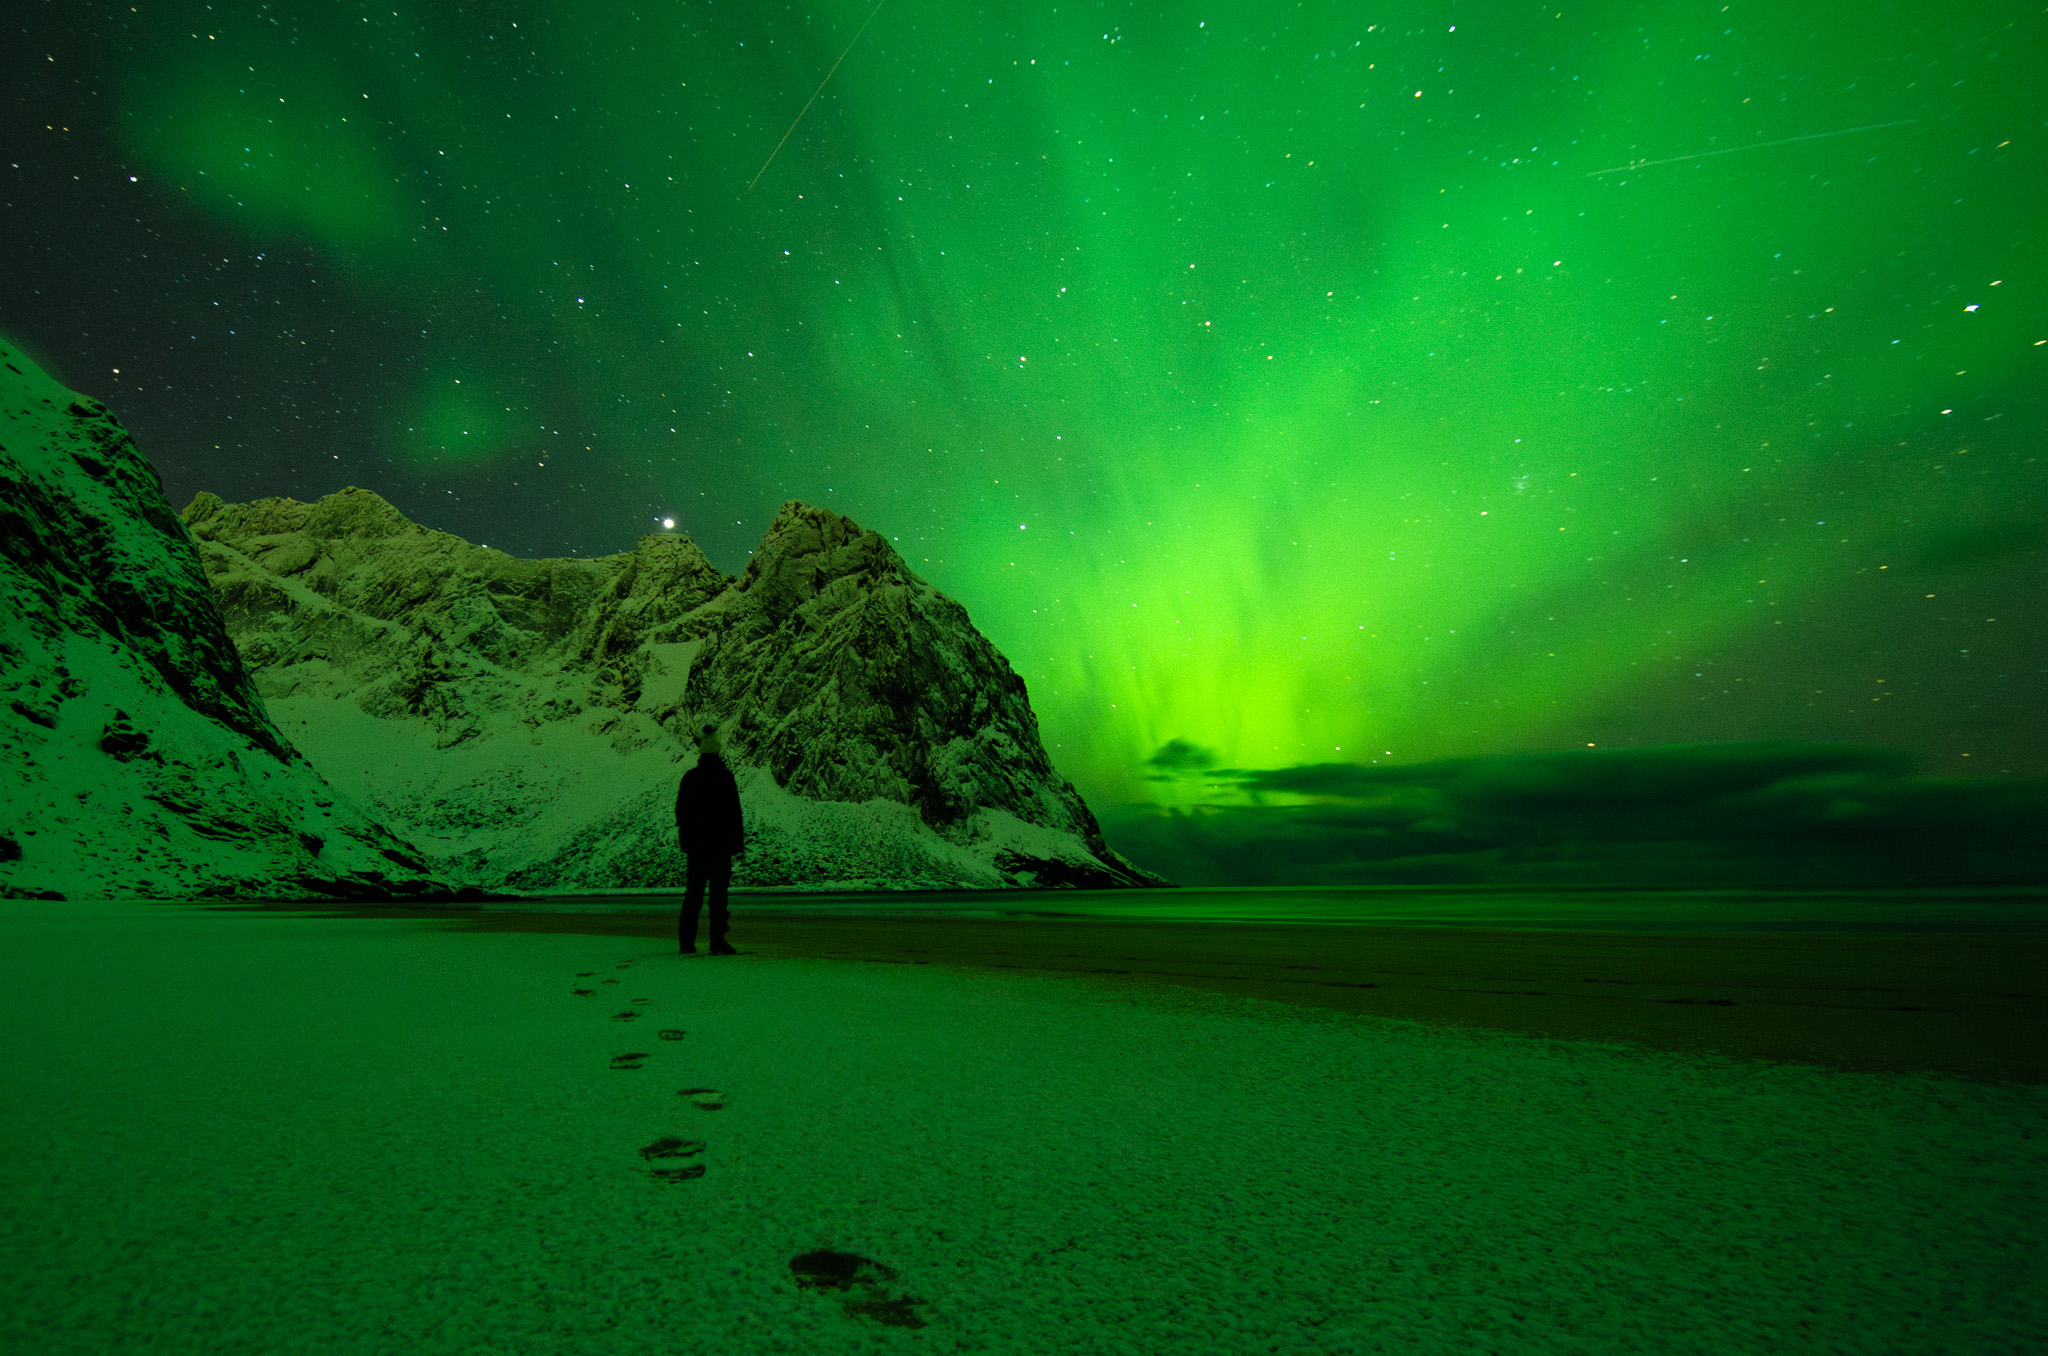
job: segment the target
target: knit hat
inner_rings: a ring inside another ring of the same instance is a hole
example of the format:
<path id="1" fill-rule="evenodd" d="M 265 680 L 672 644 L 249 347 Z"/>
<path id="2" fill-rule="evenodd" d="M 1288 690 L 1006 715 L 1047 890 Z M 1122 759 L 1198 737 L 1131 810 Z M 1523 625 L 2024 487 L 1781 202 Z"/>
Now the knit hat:
<path id="1" fill-rule="evenodd" d="M 717 723 L 707 721 L 696 734 L 695 739 L 700 755 L 719 754 L 722 750 L 722 742 L 719 737 Z"/>

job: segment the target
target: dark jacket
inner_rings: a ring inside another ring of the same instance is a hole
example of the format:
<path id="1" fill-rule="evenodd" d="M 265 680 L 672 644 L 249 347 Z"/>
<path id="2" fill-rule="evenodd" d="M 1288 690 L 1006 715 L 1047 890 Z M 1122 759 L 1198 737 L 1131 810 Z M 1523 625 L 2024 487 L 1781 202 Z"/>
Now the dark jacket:
<path id="1" fill-rule="evenodd" d="M 699 853 L 739 854 L 745 846 L 741 807 L 734 775 L 718 753 L 702 755 L 696 765 L 681 776 L 676 803 L 676 816 L 680 851 L 686 854 Z"/>

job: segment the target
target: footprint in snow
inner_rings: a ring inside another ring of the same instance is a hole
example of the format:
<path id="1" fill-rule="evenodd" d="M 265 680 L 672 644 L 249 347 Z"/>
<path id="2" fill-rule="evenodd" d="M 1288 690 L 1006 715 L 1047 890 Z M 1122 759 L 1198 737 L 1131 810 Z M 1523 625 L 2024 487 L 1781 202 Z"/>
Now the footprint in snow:
<path id="1" fill-rule="evenodd" d="M 686 1088 L 678 1091 L 678 1095 L 687 1098 L 700 1110 L 713 1111 L 724 1109 L 729 1099 L 726 1094 L 712 1088 Z"/>
<path id="2" fill-rule="evenodd" d="M 675 1163 L 671 1160 L 697 1157 L 704 1152 L 706 1142 L 672 1135 L 663 1137 L 640 1149 L 640 1156 L 649 1162 L 670 1161 L 668 1166 L 658 1166 L 653 1169 L 653 1176 L 659 1180 L 677 1182 L 703 1177 L 707 1169 L 703 1163 Z"/>
<path id="3" fill-rule="evenodd" d="M 610 1068 L 619 1069 L 636 1070 L 641 1067 L 641 1062 L 648 1058 L 648 1052 L 632 1052 L 612 1057 Z"/>
<path id="4" fill-rule="evenodd" d="M 789 1265 L 799 1288 L 853 1294 L 841 1307 L 849 1317 L 872 1319 L 890 1327 L 918 1328 L 927 1324 L 914 1308 L 924 1301 L 890 1293 L 897 1274 L 886 1265 L 854 1254 L 828 1250 L 816 1250 L 794 1257 Z"/>

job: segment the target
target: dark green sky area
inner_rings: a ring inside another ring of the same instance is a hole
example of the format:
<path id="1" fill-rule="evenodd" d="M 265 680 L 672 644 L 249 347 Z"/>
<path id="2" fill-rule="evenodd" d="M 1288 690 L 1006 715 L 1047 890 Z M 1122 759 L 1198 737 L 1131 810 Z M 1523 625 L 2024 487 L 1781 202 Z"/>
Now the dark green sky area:
<path id="1" fill-rule="evenodd" d="M 1768 740 L 1903 749 L 1936 777 L 2048 774 L 2044 449 L 2048 412 L 2048 18 L 2038 3 L 1061 3 L 983 6 L 887 0 L 753 190 L 748 185 L 871 6 L 515 0 L 92 5 L 11 7 L 0 326 L 70 384 L 110 401 L 183 500 L 376 488 L 422 522 L 526 556 L 620 551 L 668 517 L 734 571 L 784 499 L 827 504 L 880 531 L 971 614 L 1026 678 L 1056 761 L 1097 803 L 1203 799 L 1220 769 L 1395 765 L 1596 747 Z"/>

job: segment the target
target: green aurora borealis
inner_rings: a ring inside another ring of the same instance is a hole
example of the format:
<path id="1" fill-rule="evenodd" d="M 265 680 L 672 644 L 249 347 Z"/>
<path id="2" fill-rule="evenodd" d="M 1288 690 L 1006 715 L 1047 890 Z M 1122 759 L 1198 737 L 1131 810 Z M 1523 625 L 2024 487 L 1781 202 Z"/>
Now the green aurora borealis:
<path id="1" fill-rule="evenodd" d="M 825 504 L 879 530 L 969 613 L 1026 678 L 1056 762 L 1094 800 L 1196 795 L 1144 774 L 1168 740 L 1191 767 L 1400 762 L 1520 750 L 1754 738 L 1844 740 L 1913 749 L 1940 775 L 2042 773 L 2042 432 L 2048 417 L 2043 289 L 2048 52 L 2039 5 L 1823 4 L 1120 3 L 985 7 L 888 0 L 751 191 L 746 186 L 872 8 L 866 0 L 802 5 L 386 2 L 156 7 L 94 21 L 97 103 L 122 165 L 96 193 L 169 232 L 296 261 L 277 301 L 235 293 L 244 333 L 221 341 L 221 380 L 318 390 L 327 416 L 287 442 L 153 418 L 147 364 L 0 312 L 70 383 L 110 400 L 182 498 L 377 489 L 425 523 L 528 556 L 621 550 L 668 514 L 730 572 L 785 498 Z M 339 315 L 376 317 L 387 352 L 338 339 Z"/>

